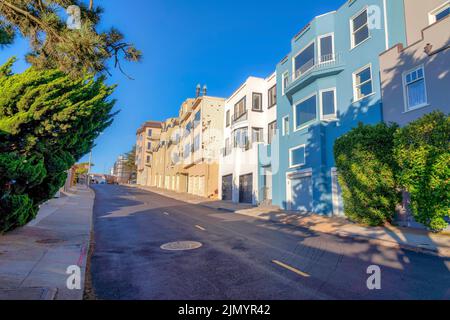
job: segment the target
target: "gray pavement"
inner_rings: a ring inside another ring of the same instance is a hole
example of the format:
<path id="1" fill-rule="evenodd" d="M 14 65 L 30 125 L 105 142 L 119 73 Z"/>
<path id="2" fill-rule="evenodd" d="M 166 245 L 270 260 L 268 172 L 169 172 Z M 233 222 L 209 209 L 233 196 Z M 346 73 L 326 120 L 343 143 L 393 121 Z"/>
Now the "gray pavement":
<path id="1" fill-rule="evenodd" d="M 95 249 L 91 260 L 92 286 L 98 299 L 155 299 L 159 300 L 178 299 L 186 300 L 231 299 L 272 299 L 281 300 L 304 299 L 450 299 L 450 263 L 449 259 L 401 249 L 377 245 L 364 240 L 357 240 L 320 232 L 304 227 L 298 227 L 267 221 L 244 215 L 223 212 L 195 204 L 187 203 L 140 189 L 117 186 L 95 186 L 96 197 L 94 211 Z M 202 244 L 201 248 L 189 251 L 164 251 L 159 246 L 173 241 L 196 241 Z M 367 267 L 377 264 L 381 269 L 381 290 L 369 290 L 366 283 L 368 278 Z"/>
<path id="2" fill-rule="evenodd" d="M 37 218 L 26 226 L 0 237 L 0 300 L 81 300 L 83 296 L 84 277 L 92 223 L 92 213 L 94 198 L 93 191 L 84 187 L 79 188 L 61 198 L 52 200 L 42 206 Z M 81 290 L 68 290 L 66 283 L 69 276 L 66 272 L 69 266 L 79 266 L 81 270 Z"/>

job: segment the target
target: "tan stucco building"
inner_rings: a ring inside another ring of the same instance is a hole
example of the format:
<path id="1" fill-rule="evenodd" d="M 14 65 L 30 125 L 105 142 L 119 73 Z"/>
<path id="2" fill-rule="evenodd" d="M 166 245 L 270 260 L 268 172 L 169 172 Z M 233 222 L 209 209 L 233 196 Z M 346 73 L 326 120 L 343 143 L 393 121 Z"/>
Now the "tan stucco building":
<path id="1" fill-rule="evenodd" d="M 398 44 L 380 55 L 380 62 L 383 102 L 383 117 L 386 122 L 395 122 L 402 126 L 435 110 L 440 110 L 447 114 L 450 113 L 450 74 L 449 70 L 450 60 L 450 0 L 404 0 L 407 45 Z"/>
<path id="2" fill-rule="evenodd" d="M 157 123 L 159 128 L 155 128 L 155 122 L 147 122 L 137 131 L 137 154 L 138 174 L 137 185 L 149 186 L 211 198 L 218 198 L 219 160 L 223 136 L 224 109 L 225 99 L 207 96 L 205 87 L 202 96 L 197 88 L 197 97 L 185 100 L 180 107 L 178 118 L 171 118 L 162 123 Z M 150 137 L 148 133 L 148 129 L 152 129 Z"/>
<path id="3" fill-rule="evenodd" d="M 136 134 L 136 157 L 137 175 L 136 182 L 138 185 L 149 186 L 151 185 L 151 178 L 154 173 L 153 162 L 154 154 L 153 156 L 154 149 L 158 144 L 160 139 L 162 128 L 162 123 L 155 121 L 148 121 L 141 126 L 138 130 Z"/>

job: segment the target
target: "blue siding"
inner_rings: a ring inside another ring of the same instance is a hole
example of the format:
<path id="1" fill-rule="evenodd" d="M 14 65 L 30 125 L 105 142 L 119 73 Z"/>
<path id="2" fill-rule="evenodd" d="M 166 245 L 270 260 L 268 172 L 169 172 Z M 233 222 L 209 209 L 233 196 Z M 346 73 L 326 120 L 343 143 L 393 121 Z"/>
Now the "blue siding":
<path id="1" fill-rule="evenodd" d="M 279 159 L 272 157 L 272 167 L 280 169 L 274 170 L 273 185 L 273 203 L 283 208 L 287 208 L 287 195 L 286 184 L 287 174 L 300 170 L 312 169 L 313 212 L 328 215 L 332 214 L 332 183 L 331 170 L 335 165 L 333 150 L 335 140 L 360 123 L 372 124 L 382 122 L 381 92 L 380 85 L 379 56 L 387 47 L 383 16 L 383 0 L 356 0 L 350 5 L 346 3 L 335 12 L 320 16 L 314 19 L 302 34 L 291 40 L 292 49 L 287 58 L 277 66 L 277 80 L 278 94 L 277 110 L 278 128 L 282 128 L 282 118 L 289 115 L 291 131 L 289 135 L 284 137 L 279 134 Z M 316 41 L 316 54 L 319 36 L 334 32 L 334 40 L 335 52 L 339 58 L 335 63 L 316 70 L 289 85 L 284 96 L 282 90 L 282 76 L 287 70 L 292 78 L 293 60 L 296 55 L 313 41 Z M 317 119 L 313 124 L 306 128 L 295 132 L 294 114 L 293 110 L 296 102 L 322 90 L 336 87 L 337 93 L 337 121 L 328 122 Z M 350 19 L 361 10 L 370 5 L 378 6 L 382 15 L 381 28 L 370 30 L 370 39 L 351 50 Z M 405 43 L 403 8 L 403 1 L 387 1 L 388 5 L 387 10 L 389 22 L 389 46 L 399 42 Z M 360 68 L 370 63 L 372 68 L 372 82 L 374 94 L 362 100 L 355 102 L 353 96 L 353 73 Z M 306 144 L 306 163 L 303 167 L 293 169 L 289 168 L 289 150 L 302 144 Z M 273 161 L 280 161 L 276 165 Z"/>

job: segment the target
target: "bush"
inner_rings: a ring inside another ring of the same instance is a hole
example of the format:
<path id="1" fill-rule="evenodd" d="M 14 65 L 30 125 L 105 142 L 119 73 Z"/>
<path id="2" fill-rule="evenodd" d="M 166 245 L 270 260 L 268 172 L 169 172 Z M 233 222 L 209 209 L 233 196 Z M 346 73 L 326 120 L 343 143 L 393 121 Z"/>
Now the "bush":
<path id="1" fill-rule="evenodd" d="M 25 224 L 35 217 L 39 205 L 51 198 L 64 184 L 67 177 L 66 172 L 78 160 L 92 148 L 95 140 L 101 132 L 111 124 L 114 115 L 111 111 L 115 101 L 109 99 L 115 87 L 105 85 L 102 77 L 87 76 L 82 79 L 74 79 L 56 70 L 39 70 L 33 67 L 20 74 L 14 74 L 10 71 L 14 61 L 13 59 L 0 68 L 0 233 Z"/>
<path id="2" fill-rule="evenodd" d="M 395 143 L 394 154 L 400 168 L 398 175 L 399 184 L 411 194 L 411 210 L 416 220 L 434 231 L 441 231 L 448 226 L 445 217 L 450 217 L 450 117 L 440 112 L 433 112 L 397 131 L 395 135 Z"/>
<path id="3" fill-rule="evenodd" d="M 352 220 L 373 226 L 379 226 L 387 222 L 391 222 L 394 216 L 396 206 L 401 200 L 401 195 L 396 185 L 395 173 L 397 169 L 393 154 L 393 138 L 398 126 L 394 125 L 379 124 L 374 126 L 360 124 L 360 125 L 336 140 L 334 152 L 339 175 L 339 181 L 342 187 L 345 210 L 346 215 Z"/>

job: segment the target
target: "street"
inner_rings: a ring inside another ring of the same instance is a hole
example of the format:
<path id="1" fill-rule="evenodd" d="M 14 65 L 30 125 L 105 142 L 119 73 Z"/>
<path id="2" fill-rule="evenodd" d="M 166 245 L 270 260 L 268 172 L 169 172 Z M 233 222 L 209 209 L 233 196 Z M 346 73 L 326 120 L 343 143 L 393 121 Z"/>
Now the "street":
<path id="1" fill-rule="evenodd" d="M 91 260 L 92 285 L 97 299 L 179 300 L 245 299 L 270 300 L 325 299 L 450 299 L 450 260 L 420 253 L 374 245 L 364 241 L 358 241 L 265 221 L 190 204 L 138 189 L 120 186 L 99 185 L 93 187 L 96 194 L 94 209 L 94 249 Z M 381 268 L 381 290 L 369 290 L 367 286 L 368 266 L 377 265 Z M 162 245 L 177 241 L 193 241 L 201 243 L 201 248 L 184 251 L 169 251 L 161 249 Z"/>

